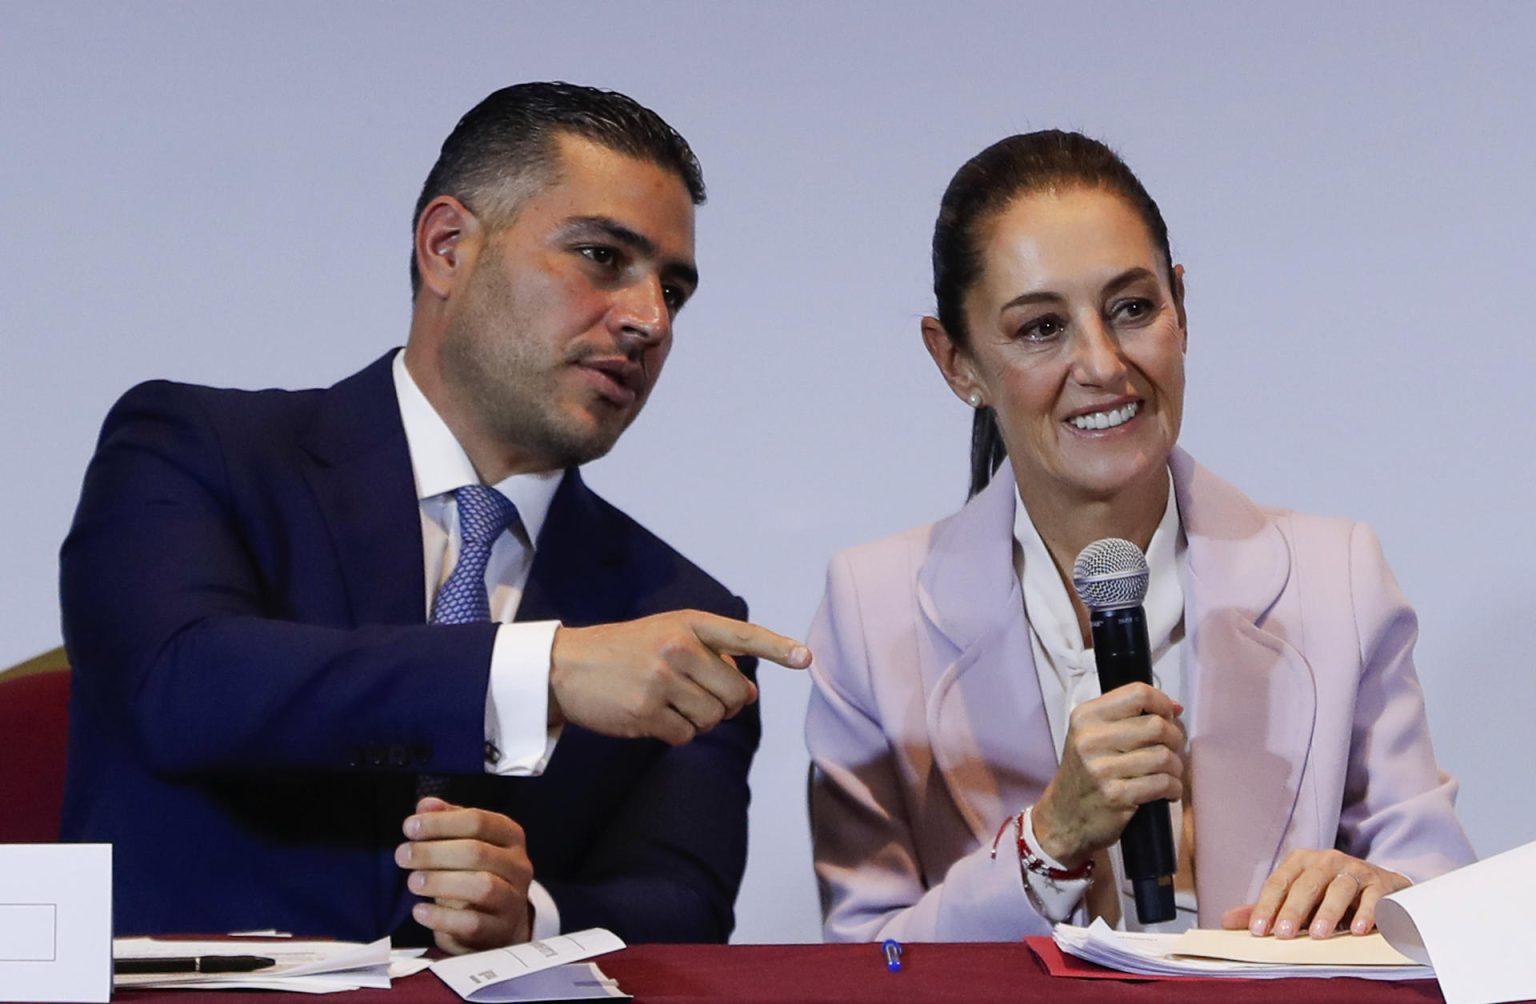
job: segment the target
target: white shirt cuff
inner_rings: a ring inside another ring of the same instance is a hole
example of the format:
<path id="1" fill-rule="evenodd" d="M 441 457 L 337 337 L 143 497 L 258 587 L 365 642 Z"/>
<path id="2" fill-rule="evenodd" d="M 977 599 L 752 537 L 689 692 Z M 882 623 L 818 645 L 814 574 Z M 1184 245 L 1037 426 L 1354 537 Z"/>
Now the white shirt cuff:
<path id="1" fill-rule="evenodd" d="M 528 890 L 528 900 L 533 912 L 531 939 L 537 941 L 560 934 L 559 910 L 549 893 L 538 881 L 532 880 Z"/>
<path id="2" fill-rule="evenodd" d="M 1071 919 L 1081 903 L 1090 883 L 1091 878 L 1073 879 L 1054 879 L 1026 868 L 1021 859 L 1020 868 L 1026 893 L 1033 907 L 1046 919 L 1053 923 L 1065 922 Z M 1032 806 L 1024 811 L 1022 831 L 1025 842 L 1032 853 L 1052 868 L 1065 870 L 1065 866 L 1046 853 L 1040 846 L 1033 830 Z"/>
<path id="3" fill-rule="evenodd" d="M 561 731 L 548 725 L 549 678 L 553 640 L 560 621 L 501 623 L 494 643 L 485 705 L 486 773 L 508 776 L 537 776 L 545 769 Z"/>

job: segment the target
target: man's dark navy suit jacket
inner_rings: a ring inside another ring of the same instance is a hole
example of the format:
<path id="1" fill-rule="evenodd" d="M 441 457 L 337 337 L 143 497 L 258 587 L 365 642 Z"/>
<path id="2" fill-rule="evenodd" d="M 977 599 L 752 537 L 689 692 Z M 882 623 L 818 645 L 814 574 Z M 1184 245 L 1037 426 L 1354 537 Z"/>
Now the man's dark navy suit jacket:
<path id="1" fill-rule="evenodd" d="M 484 707 L 494 624 L 427 625 L 419 507 L 391 374 L 391 355 L 328 390 L 241 392 L 154 381 L 127 392 L 107 418 L 62 555 L 63 627 L 74 675 L 63 839 L 113 843 L 116 933 L 215 932 L 270 928 L 349 939 L 371 939 L 399 930 L 414 901 L 392 856 L 412 806 L 417 772 L 457 774 L 448 798 L 505 812 L 524 826 L 536 876 L 557 902 L 564 931 L 604 925 L 630 941 L 719 941 L 728 936 L 746 851 L 747 772 L 761 729 L 755 706 L 685 746 L 607 738 L 567 725 L 545 774 L 535 779 L 484 775 Z M 744 619 L 745 603 L 587 488 L 573 468 L 554 495 L 518 616 L 584 626 L 690 607 Z"/>

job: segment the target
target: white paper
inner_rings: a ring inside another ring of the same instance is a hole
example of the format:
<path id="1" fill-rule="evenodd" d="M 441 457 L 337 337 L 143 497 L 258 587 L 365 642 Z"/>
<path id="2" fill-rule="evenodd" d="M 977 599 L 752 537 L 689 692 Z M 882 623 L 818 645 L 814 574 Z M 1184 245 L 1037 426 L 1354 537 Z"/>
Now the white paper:
<path id="1" fill-rule="evenodd" d="M 515 997 L 502 998 L 495 995 L 499 984 L 561 965 L 581 961 L 626 947 L 620 938 L 605 929 L 593 928 L 518 945 L 444 959 L 433 963 L 430 969 L 463 999 L 479 1003 L 519 999 Z"/>
<path id="2" fill-rule="evenodd" d="M 1100 919 L 1087 929 L 1058 923 L 1052 937 L 1063 951 L 1083 959 L 1128 973 L 1144 975 L 1174 975 L 1225 976 L 1254 979 L 1350 977 L 1383 980 L 1419 979 L 1432 978 L 1435 973 L 1426 967 L 1415 966 L 1267 963 L 1179 957 L 1176 948 L 1183 935 L 1140 932 L 1116 932 Z"/>
<path id="3" fill-rule="evenodd" d="M 1387 896 L 1377 907 L 1377 925 L 1397 949 L 1412 957 L 1432 961 L 1446 1004 L 1490 1004 L 1536 997 L 1536 952 L 1532 948 L 1532 902 L 1536 900 L 1536 843 L 1530 843 Z"/>
<path id="4" fill-rule="evenodd" d="M 266 941 L 249 939 L 208 941 L 162 940 L 147 938 L 126 938 L 113 941 L 113 954 L 119 958 L 158 958 L 215 955 L 250 955 L 273 958 L 275 966 L 252 973 L 119 974 L 114 979 L 117 987 L 280 989 L 314 993 L 363 988 L 389 989 L 390 943 L 388 937 L 369 943 L 288 940 Z"/>
<path id="5" fill-rule="evenodd" d="M 1416 961 L 1393 948 L 1379 932 L 1361 936 L 1350 934 L 1347 928 L 1343 932 L 1321 939 L 1304 936 L 1283 939 L 1274 937 L 1255 937 L 1246 930 L 1191 929 L 1183 932 L 1173 946 L 1173 954 L 1183 957 L 1200 957 L 1220 960 L 1298 966 L 1414 966 Z"/>
<path id="6" fill-rule="evenodd" d="M 111 961 L 112 865 L 110 844 L 8 844 L 0 846 L 0 1000 L 109 1002 L 112 983 Z"/>
<path id="7" fill-rule="evenodd" d="M 428 968 L 431 964 L 431 960 L 425 957 L 427 949 L 423 948 L 396 948 L 391 951 L 388 973 L 391 979 L 398 979 L 413 975 Z"/>
<path id="8" fill-rule="evenodd" d="M 594 962 L 564 964 L 512 979 L 478 990 L 471 999 L 476 1004 L 522 1004 L 596 1000 L 631 999 L 619 987 L 616 981 L 606 975 Z"/>
<path id="9" fill-rule="evenodd" d="M 291 993 L 324 994 L 346 992 L 361 989 L 391 989 L 389 973 L 382 966 L 339 973 L 292 977 L 284 977 L 267 980 L 246 976 L 211 984 L 195 982 L 135 984 L 134 989 L 176 989 L 196 991 L 221 990 L 271 990 Z"/>

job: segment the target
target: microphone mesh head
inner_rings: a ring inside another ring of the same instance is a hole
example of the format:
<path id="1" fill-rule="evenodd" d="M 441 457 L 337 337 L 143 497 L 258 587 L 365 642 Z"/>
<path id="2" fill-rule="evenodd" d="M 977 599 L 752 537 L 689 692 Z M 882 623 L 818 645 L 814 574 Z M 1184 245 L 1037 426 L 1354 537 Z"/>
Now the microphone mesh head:
<path id="1" fill-rule="evenodd" d="M 1073 583 L 1078 596 L 1089 609 L 1110 610 L 1140 605 L 1143 601 L 1148 587 L 1149 571 L 1145 556 L 1133 542 L 1119 538 L 1106 538 L 1091 543 L 1081 551 L 1073 566 Z"/>

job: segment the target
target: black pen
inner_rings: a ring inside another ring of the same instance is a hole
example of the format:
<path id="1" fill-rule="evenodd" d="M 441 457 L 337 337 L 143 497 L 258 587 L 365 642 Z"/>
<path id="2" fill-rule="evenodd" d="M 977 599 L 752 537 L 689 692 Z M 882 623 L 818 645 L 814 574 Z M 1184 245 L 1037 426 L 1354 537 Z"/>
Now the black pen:
<path id="1" fill-rule="evenodd" d="M 245 955 L 226 956 L 114 958 L 114 974 L 228 973 L 243 973 L 252 972 L 277 965 L 273 958 Z"/>

